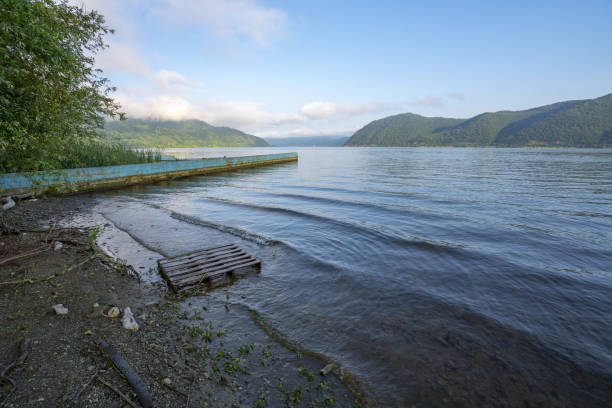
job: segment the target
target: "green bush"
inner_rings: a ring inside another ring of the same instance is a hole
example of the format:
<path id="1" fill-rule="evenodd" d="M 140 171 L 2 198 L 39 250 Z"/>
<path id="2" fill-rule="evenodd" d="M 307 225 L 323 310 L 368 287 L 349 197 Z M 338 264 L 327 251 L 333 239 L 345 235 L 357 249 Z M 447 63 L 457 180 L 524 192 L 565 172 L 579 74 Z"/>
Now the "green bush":
<path id="1" fill-rule="evenodd" d="M 0 172 L 15 172 L 54 169 L 63 167 L 63 163 L 74 159 L 81 142 L 98 137 L 98 131 L 109 117 L 123 117 L 118 104 L 108 95 L 115 90 L 94 66 L 95 54 L 106 47 L 102 37 L 113 31 L 105 25 L 104 17 L 96 12 L 70 5 L 66 0 L 0 0 Z"/>

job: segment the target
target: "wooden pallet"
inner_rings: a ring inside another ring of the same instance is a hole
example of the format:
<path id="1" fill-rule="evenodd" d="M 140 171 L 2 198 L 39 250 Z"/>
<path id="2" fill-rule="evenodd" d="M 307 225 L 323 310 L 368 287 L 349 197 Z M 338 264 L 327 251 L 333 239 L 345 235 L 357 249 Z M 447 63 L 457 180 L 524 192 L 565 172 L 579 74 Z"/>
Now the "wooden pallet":
<path id="1" fill-rule="evenodd" d="M 167 282 L 171 289 L 177 292 L 184 290 L 203 283 L 210 283 L 213 278 L 222 276 L 231 275 L 237 270 L 248 267 L 258 267 L 261 271 L 261 261 L 249 255 L 235 244 L 228 244 L 226 245 L 194 251 L 174 257 L 162 259 L 158 261 L 158 269 L 160 273 Z"/>

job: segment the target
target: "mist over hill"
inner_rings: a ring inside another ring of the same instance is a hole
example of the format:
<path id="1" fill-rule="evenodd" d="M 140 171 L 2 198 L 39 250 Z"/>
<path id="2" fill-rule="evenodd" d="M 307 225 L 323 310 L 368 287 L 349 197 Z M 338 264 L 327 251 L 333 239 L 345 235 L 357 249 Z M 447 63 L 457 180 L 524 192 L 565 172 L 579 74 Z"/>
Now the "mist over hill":
<path id="1" fill-rule="evenodd" d="M 265 140 L 260 138 L 229 127 L 216 127 L 200 120 L 181 120 L 177 121 L 148 119 L 128 119 L 123 121 L 111 121 L 106 123 L 104 133 L 113 140 L 118 140 L 132 147 L 156 148 L 185 147 L 253 147 L 268 146 Z"/>
<path id="2" fill-rule="evenodd" d="M 410 113 L 396 115 L 373 121 L 359 130 L 346 142 L 345 146 L 495 146 L 505 147 L 540 146 L 592 147 L 612 146 L 612 93 L 599 98 L 586 100 L 566 101 L 522 111 L 503 111 L 481 114 L 469 119 L 455 119 L 435 117 L 426 117 Z"/>

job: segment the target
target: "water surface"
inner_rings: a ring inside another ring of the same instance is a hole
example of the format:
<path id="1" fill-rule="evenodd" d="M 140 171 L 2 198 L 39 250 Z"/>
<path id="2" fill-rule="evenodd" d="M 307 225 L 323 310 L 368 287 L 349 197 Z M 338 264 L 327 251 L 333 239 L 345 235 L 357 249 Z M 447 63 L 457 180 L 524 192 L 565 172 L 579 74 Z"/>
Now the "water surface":
<path id="1" fill-rule="evenodd" d="M 266 327 L 301 348 L 339 363 L 348 377 L 364 389 L 372 406 L 467 406 L 486 405 L 605 406 L 612 396 L 612 150 L 554 149 L 362 148 L 299 148 L 299 162 L 172 181 L 100 195 L 104 216 L 155 251 L 170 256 L 211 243 L 239 240 L 264 260 L 262 274 L 239 280 L 229 288 L 232 298 L 254 311 Z M 288 149 L 176 149 L 168 152 L 183 157 L 212 157 L 278 152 Z"/>

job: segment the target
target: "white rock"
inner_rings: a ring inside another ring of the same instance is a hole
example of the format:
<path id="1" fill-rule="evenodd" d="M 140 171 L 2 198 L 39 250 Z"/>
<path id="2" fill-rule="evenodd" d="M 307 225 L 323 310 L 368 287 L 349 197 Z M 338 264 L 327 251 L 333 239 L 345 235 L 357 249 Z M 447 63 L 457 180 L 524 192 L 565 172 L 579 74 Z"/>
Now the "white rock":
<path id="1" fill-rule="evenodd" d="M 135 331 L 139 329 L 139 326 L 135 320 L 130 308 L 131 307 L 126 307 L 123 312 L 122 323 L 124 328 L 125 328 L 129 330 Z"/>
<path id="2" fill-rule="evenodd" d="M 165 378 L 162 380 L 163 384 L 167 385 L 171 385 L 172 383 L 171 379 L 169 378 Z"/>
<path id="3" fill-rule="evenodd" d="M 114 306 L 110 308 L 107 313 L 107 316 L 113 318 L 118 317 L 120 314 L 121 313 L 119 308 L 115 306 Z"/>
<path id="4" fill-rule="evenodd" d="M 15 203 L 11 197 L 7 197 L 3 199 L 2 200 L 3 204 L 2 206 L 2 210 L 7 210 L 15 206 Z"/>
<path id="5" fill-rule="evenodd" d="M 57 241 L 54 246 L 54 251 L 58 251 L 62 249 L 63 245 L 61 242 Z"/>
<path id="6" fill-rule="evenodd" d="M 61 304 L 57 304 L 52 306 L 56 314 L 61 315 L 65 315 L 68 313 L 68 309 Z"/>
<path id="7" fill-rule="evenodd" d="M 335 364 L 333 363 L 329 363 L 331 364 L 328 364 L 323 368 L 320 370 L 320 374 L 323 376 L 325 376 L 335 368 Z"/>
<path id="8" fill-rule="evenodd" d="M 99 302 L 98 304 L 97 302 L 93 304 L 94 309 L 95 308 L 98 308 L 99 306 Z"/>

